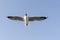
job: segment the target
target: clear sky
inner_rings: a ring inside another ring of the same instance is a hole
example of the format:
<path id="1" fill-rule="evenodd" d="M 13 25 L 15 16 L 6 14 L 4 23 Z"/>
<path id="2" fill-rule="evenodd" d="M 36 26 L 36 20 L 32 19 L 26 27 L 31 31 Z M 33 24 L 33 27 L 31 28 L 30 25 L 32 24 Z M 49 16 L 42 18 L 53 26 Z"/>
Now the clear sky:
<path id="1" fill-rule="evenodd" d="M 0 40 L 60 40 L 60 0 L 0 0 Z M 14 21 L 7 18 L 7 16 L 23 16 L 27 11 L 29 17 L 30 16 L 48 16 L 48 19 L 47 19 L 43 21 L 35 22 L 30 22 L 28 27 L 27 28 L 24 24 L 24 22 L 18 21 Z"/>

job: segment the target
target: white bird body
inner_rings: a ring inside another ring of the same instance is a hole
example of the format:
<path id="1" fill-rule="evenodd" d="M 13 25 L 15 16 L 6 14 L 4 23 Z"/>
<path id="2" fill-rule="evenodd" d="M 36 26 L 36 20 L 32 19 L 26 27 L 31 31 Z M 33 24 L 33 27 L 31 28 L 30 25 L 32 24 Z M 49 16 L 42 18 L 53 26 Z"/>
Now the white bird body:
<path id="1" fill-rule="evenodd" d="M 28 16 L 24 16 L 24 21 L 26 26 L 28 26 Z"/>
<path id="2" fill-rule="evenodd" d="M 23 17 L 15 16 L 8 16 L 9 19 L 15 20 L 24 21 L 25 25 L 28 26 L 30 20 L 31 21 L 40 21 L 48 18 L 44 16 L 37 17 L 39 16 L 35 16 L 31 17 L 27 16 L 27 15 L 26 13 Z"/>

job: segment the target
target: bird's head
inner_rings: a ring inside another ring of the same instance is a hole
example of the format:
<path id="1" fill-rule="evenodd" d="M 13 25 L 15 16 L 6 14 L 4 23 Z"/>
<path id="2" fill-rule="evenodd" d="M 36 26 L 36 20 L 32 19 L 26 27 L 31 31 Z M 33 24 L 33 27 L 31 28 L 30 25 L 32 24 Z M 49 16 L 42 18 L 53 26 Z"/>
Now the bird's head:
<path id="1" fill-rule="evenodd" d="M 24 15 L 27 16 L 27 13 Z"/>

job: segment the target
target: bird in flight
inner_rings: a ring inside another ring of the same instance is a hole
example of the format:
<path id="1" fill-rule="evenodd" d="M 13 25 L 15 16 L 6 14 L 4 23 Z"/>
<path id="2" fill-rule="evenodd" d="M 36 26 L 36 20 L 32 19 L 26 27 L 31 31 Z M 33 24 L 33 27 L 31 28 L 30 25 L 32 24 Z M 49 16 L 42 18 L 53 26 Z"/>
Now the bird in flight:
<path id="1" fill-rule="evenodd" d="M 25 25 L 28 26 L 30 20 L 31 21 L 40 21 L 48 18 L 44 16 L 35 16 L 31 17 L 27 16 L 27 12 L 24 16 L 10 16 L 6 17 L 12 20 L 15 20 L 24 21 Z"/>

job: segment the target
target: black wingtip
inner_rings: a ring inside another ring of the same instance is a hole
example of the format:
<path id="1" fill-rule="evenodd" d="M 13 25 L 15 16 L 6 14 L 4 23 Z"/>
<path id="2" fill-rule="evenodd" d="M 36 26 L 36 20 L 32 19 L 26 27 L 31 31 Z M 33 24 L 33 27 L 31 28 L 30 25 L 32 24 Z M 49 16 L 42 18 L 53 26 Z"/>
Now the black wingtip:
<path id="1" fill-rule="evenodd" d="M 8 15 L 7 18 L 10 18 Z"/>
<path id="2" fill-rule="evenodd" d="M 44 19 L 47 19 L 49 17 L 44 17 Z"/>
<path id="3" fill-rule="evenodd" d="M 11 16 L 7 16 L 7 18 L 13 18 Z"/>
<path id="4" fill-rule="evenodd" d="M 42 20 L 44 20 L 48 18 L 49 17 L 41 17 Z"/>
<path id="5" fill-rule="evenodd" d="M 46 19 L 49 17 L 42 17 L 40 18 Z"/>

